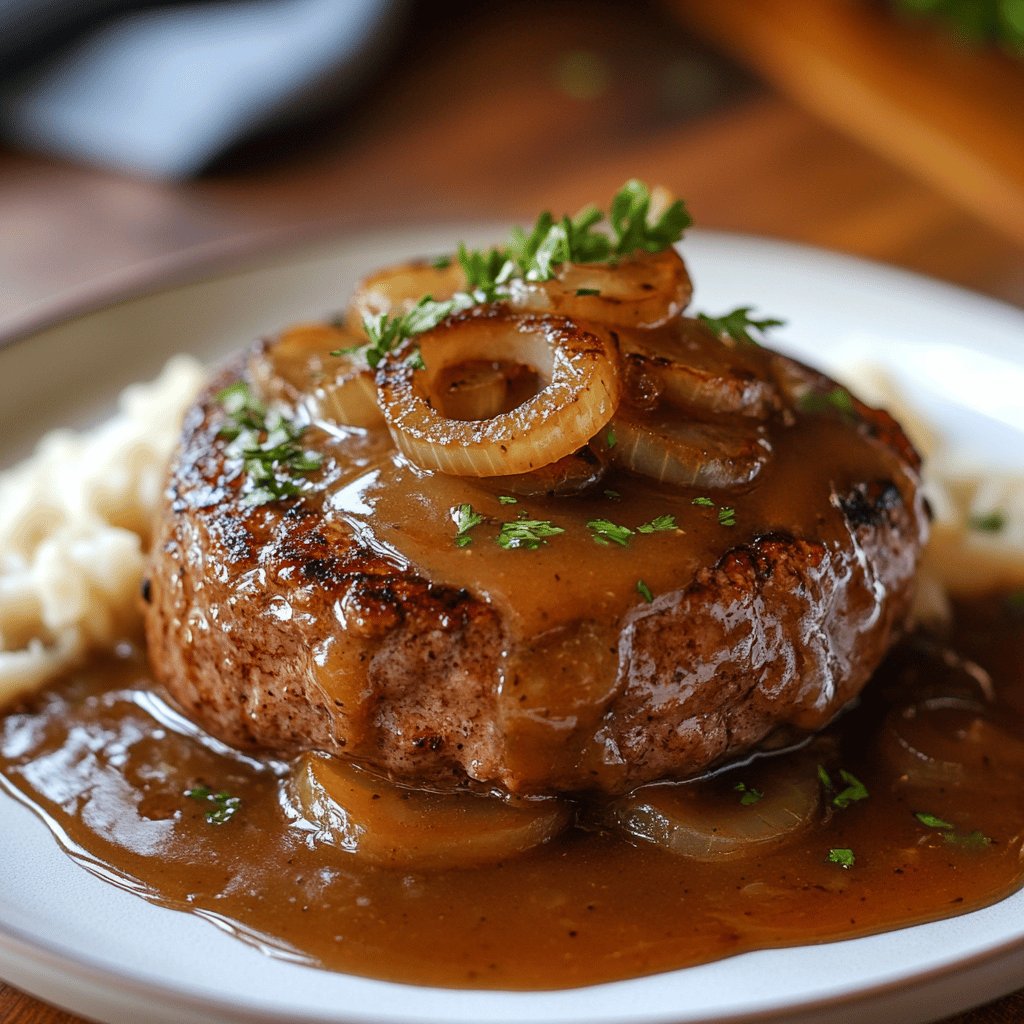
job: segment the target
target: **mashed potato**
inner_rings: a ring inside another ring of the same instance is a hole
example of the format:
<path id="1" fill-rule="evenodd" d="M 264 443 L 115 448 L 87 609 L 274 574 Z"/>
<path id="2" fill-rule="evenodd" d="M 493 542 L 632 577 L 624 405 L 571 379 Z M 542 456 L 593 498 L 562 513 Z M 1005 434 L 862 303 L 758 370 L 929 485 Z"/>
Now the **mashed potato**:
<path id="1" fill-rule="evenodd" d="M 124 640 L 137 638 L 140 627 L 139 593 L 152 521 L 161 492 L 165 463 L 177 438 L 181 417 L 202 383 L 205 371 L 194 359 L 179 357 L 170 361 L 157 381 L 125 390 L 117 415 L 85 434 L 61 430 L 47 435 L 31 458 L 0 477 L 0 704 L 31 691 L 95 651 L 111 650 Z M 933 533 L 920 578 L 916 614 L 923 620 L 947 616 L 949 594 L 969 594 L 997 587 L 1024 587 L 1024 477 L 983 473 L 952 462 L 925 417 L 909 405 L 888 375 L 877 365 L 846 366 L 837 375 L 869 403 L 890 409 L 926 458 L 926 491 L 935 513 Z"/>
<path id="2" fill-rule="evenodd" d="M 108 650 L 139 633 L 138 599 L 152 519 L 161 493 L 166 462 L 178 435 L 181 418 L 204 378 L 203 366 L 191 358 L 179 357 L 169 362 L 156 382 L 127 388 L 119 400 L 119 411 L 110 420 L 88 432 L 55 431 L 45 437 L 31 458 L 0 476 L 0 704 L 34 689 L 94 651 Z"/>
<path id="3" fill-rule="evenodd" d="M 948 612 L 948 596 L 967 596 L 997 589 L 1024 588 L 1024 474 L 983 468 L 956 460 L 920 411 L 909 404 L 892 378 L 878 365 L 865 363 L 845 366 L 835 374 L 866 402 L 887 409 L 901 424 L 925 459 L 925 492 L 934 513 L 931 538 L 927 548 L 918 581 L 918 615 L 925 618 L 944 617 Z"/>

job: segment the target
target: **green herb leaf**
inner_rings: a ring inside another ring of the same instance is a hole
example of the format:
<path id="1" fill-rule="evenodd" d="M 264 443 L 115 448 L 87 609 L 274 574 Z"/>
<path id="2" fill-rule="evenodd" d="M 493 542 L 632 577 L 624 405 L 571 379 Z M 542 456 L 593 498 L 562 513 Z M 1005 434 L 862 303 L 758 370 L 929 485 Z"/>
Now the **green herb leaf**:
<path id="1" fill-rule="evenodd" d="M 956 827 L 951 823 L 945 820 L 927 812 L 917 812 L 913 815 L 919 822 L 929 828 L 941 830 L 952 830 Z"/>
<path id="2" fill-rule="evenodd" d="M 184 796 L 201 803 L 214 804 L 213 808 L 207 811 L 205 817 L 208 824 L 221 825 L 226 824 L 236 814 L 241 802 L 240 798 L 231 795 L 224 791 L 214 792 L 204 785 L 199 785 L 184 791 Z"/>
<path id="3" fill-rule="evenodd" d="M 817 767 L 817 775 L 822 785 L 826 791 L 831 791 L 834 789 L 832 780 L 828 772 L 820 763 Z"/>
<path id="4" fill-rule="evenodd" d="M 727 337 L 738 343 L 759 346 L 762 342 L 754 337 L 751 332 L 757 332 L 762 338 L 769 329 L 786 325 L 785 321 L 773 318 L 755 319 L 750 316 L 753 306 L 737 307 L 729 312 L 716 317 L 701 313 L 697 313 L 698 320 L 720 337 Z"/>
<path id="5" fill-rule="evenodd" d="M 617 436 L 614 427 L 610 426 L 606 432 L 605 438 L 606 442 L 606 447 L 610 450 L 614 448 L 617 443 Z"/>
<path id="6" fill-rule="evenodd" d="M 457 529 L 454 541 L 457 547 L 464 547 L 473 542 L 469 532 L 484 521 L 484 516 L 476 512 L 470 504 L 462 504 L 451 510 L 452 517 Z"/>
<path id="7" fill-rule="evenodd" d="M 643 579 L 638 579 L 636 583 L 636 590 L 644 599 L 648 603 L 652 603 L 654 599 L 653 593 Z"/>
<path id="8" fill-rule="evenodd" d="M 945 841 L 949 844 L 971 849 L 979 849 L 987 847 L 992 844 L 992 839 L 979 830 L 975 830 L 966 834 L 951 832 L 945 833 Z"/>
<path id="9" fill-rule="evenodd" d="M 500 505 L 513 505 L 518 503 L 518 499 L 512 496 L 502 495 L 498 498 Z"/>
<path id="10" fill-rule="evenodd" d="M 227 457 L 241 460 L 245 476 L 241 492 L 243 502 L 251 507 L 300 495 L 306 485 L 295 478 L 319 469 L 323 457 L 315 452 L 305 451 L 297 444 L 307 428 L 300 427 L 277 412 L 270 412 L 252 394 L 247 383 L 238 381 L 218 393 L 217 398 L 227 414 L 228 420 L 219 430 L 219 435 L 231 441 L 225 450 Z"/>
<path id="11" fill-rule="evenodd" d="M 987 836 L 978 829 L 966 834 L 958 832 L 954 824 L 928 812 L 917 812 L 913 815 L 919 822 L 927 827 L 941 832 L 946 843 L 967 848 L 983 848 L 989 846 L 992 842 L 991 838 Z"/>
<path id="12" fill-rule="evenodd" d="M 633 179 L 625 183 L 612 199 L 609 217 L 615 238 L 613 251 L 618 257 L 628 256 L 637 251 L 658 252 L 668 248 L 681 239 L 685 230 L 692 225 L 692 220 L 681 200 L 676 200 L 652 223 L 649 218 L 652 195 L 648 186 L 639 180 Z"/>
<path id="13" fill-rule="evenodd" d="M 449 256 L 440 256 L 433 260 L 430 265 L 434 269 L 443 270 L 449 268 L 453 262 Z"/>
<path id="14" fill-rule="evenodd" d="M 461 242 L 457 251 L 457 258 L 464 275 L 470 292 L 479 292 L 479 298 L 483 301 L 494 301 L 498 295 L 500 287 L 511 277 L 516 267 L 503 250 L 496 248 L 485 250 L 470 250 Z"/>
<path id="15" fill-rule="evenodd" d="M 840 768 L 839 775 L 846 786 L 833 797 L 832 803 L 836 808 L 845 809 L 851 804 L 869 798 L 869 792 L 864 784 L 850 772 Z"/>
<path id="16" fill-rule="evenodd" d="M 676 521 L 674 516 L 670 514 L 664 514 L 657 517 L 649 522 L 637 527 L 636 532 L 643 534 L 651 534 L 657 532 L 669 531 L 676 529 Z"/>
<path id="17" fill-rule="evenodd" d="M 541 544 L 546 543 L 548 538 L 564 533 L 563 529 L 554 525 L 549 521 L 531 520 L 523 518 L 512 522 L 502 523 L 496 541 L 504 549 L 522 548 L 533 550 L 539 548 Z"/>
<path id="18" fill-rule="evenodd" d="M 855 406 L 851 395 L 846 389 L 836 386 L 827 392 L 809 391 L 803 394 L 798 401 L 798 406 L 803 412 L 814 413 L 838 412 L 844 418 L 854 418 L 856 414 Z"/>
<path id="19" fill-rule="evenodd" d="M 740 804 L 746 806 L 754 804 L 760 801 L 764 796 L 763 792 L 753 787 L 748 787 L 744 782 L 739 782 L 734 786 L 734 790 L 740 793 Z"/>
<path id="20" fill-rule="evenodd" d="M 606 545 L 613 543 L 623 546 L 627 545 L 634 531 L 623 525 L 618 524 L 606 519 L 596 519 L 588 521 L 587 526 L 592 532 L 595 543 Z"/>
<path id="21" fill-rule="evenodd" d="M 1000 532 L 1006 527 L 1008 520 L 1007 514 L 1001 510 L 994 510 L 987 513 L 972 516 L 969 521 L 969 526 L 973 531 L 996 533 Z"/>
<path id="22" fill-rule="evenodd" d="M 599 296 L 601 293 L 600 289 L 592 288 L 577 288 L 574 294 L 579 297 L 592 296 Z"/>
<path id="23" fill-rule="evenodd" d="M 826 862 L 836 864 L 845 869 L 852 868 L 855 864 L 855 855 L 851 848 L 834 848 L 829 850 Z"/>
<path id="24" fill-rule="evenodd" d="M 710 499 L 703 496 L 692 498 L 691 504 L 695 506 L 714 508 L 716 504 Z"/>
<path id="25" fill-rule="evenodd" d="M 736 524 L 735 509 L 728 506 L 723 506 L 718 509 L 718 521 L 720 525 L 733 528 Z"/>

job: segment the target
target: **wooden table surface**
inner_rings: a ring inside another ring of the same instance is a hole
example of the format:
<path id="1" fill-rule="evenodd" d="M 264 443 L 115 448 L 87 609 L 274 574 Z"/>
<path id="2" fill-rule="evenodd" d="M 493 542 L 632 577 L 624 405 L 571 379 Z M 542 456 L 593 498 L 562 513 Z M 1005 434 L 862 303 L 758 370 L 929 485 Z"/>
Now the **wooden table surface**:
<path id="1" fill-rule="evenodd" d="M 379 73 L 357 100 L 303 128 L 249 146 L 198 180 L 183 184 L 150 183 L 0 149 L 0 336 L 37 320 L 54 301 L 73 302 L 153 272 L 171 259 L 226 250 L 249 253 L 284 237 L 328 235 L 359 227 L 435 220 L 529 218 L 542 206 L 565 211 L 608 196 L 630 175 L 661 183 L 684 195 L 699 225 L 798 240 L 903 266 L 1024 306 L 1024 248 L 1006 233 L 799 107 L 745 71 L 697 45 L 663 8 L 593 2 L 472 4 L 465 0 L 416 9 Z M 7 1024 L 68 1024 L 78 1019 L 0 985 L 0 1020 Z M 1003 1024 L 1024 1019 L 1023 993 L 955 1018 L 956 1024 Z"/>

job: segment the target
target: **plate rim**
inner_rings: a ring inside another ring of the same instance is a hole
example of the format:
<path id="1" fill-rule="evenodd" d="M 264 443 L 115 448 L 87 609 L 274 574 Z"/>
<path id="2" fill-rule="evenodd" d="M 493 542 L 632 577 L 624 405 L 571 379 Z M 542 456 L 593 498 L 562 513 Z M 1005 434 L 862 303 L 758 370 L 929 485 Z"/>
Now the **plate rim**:
<path id="1" fill-rule="evenodd" d="M 220 239 L 142 261 L 66 289 L 49 299 L 38 300 L 0 319 L 0 352 L 49 330 L 137 300 L 298 259 L 355 242 L 362 237 L 375 238 L 399 237 L 415 232 L 458 235 L 464 232 L 501 231 L 504 221 L 454 217 L 440 220 L 426 218 L 381 226 L 360 222 L 341 228 L 334 226 L 272 229 L 242 238 Z M 983 303 L 1001 311 L 1024 314 L 1024 305 L 973 290 L 965 285 L 863 255 L 778 236 L 751 234 L 740 230 L 700 227 L 689 230 L 688 237 L 711 241 L 719 240 L 787 250 L 807 258 L 823 255 L 848 266 L 896 276 L 917 287 L 937 288 L 975 304 Z M 685 250 L 686 238 L 680 245 Z"/>

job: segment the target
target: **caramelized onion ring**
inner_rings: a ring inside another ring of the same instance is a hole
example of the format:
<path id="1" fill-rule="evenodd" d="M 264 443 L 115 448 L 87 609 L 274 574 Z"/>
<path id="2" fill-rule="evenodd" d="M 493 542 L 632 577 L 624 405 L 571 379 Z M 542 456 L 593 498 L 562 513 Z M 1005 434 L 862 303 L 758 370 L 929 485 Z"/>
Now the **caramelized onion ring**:
<path id="1" fill-rule="evenodd" d="M 727 490 L 747 486 L 757 477 L 769 458 L 771 449 L 763 430 L 751 424 L 709 423 L 656 418 L 643 418 L 629 412 L 619 412 L 613 423 L 617 443 L 611 453 L 613 460 L 631 471 L 675 486 Z"/>
<path id="2" fill-rule="evenodd" d="M 499 306 L 476 307 L 451 318 L 389 354 L 379 365 L 377 378 L 379 402 L 396 446 L 419 467 L 462 476 L 500 476 L 530 472 L 575 452 L 609 422 L 619 402 L 620 386 L 615 343 L 597 327 L 586 329 L 565 318 L 521 315 Z M 512 410 L 484 420 L 466 421 L 447 418 L 439 412 L 431 394 L 444 367 L 480 358 L 532 366 L 545 386 L 535 395 Z M 409 356 L 418 347 L 426 369 L 414 369 Z"/>
<path id="3" fill-rule="evenodd" d="M 626 388 L 629 399 L 644 408 L 651 408 L 663 401 L 684 409 L 697 409 L 710 414 L 733 414 L 760 420 L 768 418 L 781 404 L 779 389 L 773 381 L 766 378 L 743 353 L 716 336 L 697 320 L 682 317 L 669 332 L 622 331 L 619 338 L 626 374 Z"/>
<path id="4" fill-rule="evenodd" d="M 610 803 L 605 813 L 609 823 L 635 842 L 651 843 L 677 855 L 702 862 L 756 856 L 770 846 L 783 844 L 811 825 L 819 813 L 821 787 L 813 764 L 807 757 L 785 757 L 757 762 L 743 771 L 744 791 L 753 790 L 757 795 L 755 801 L 745 806 L 736 794 L 735 772 L 730 774 L 728 783 L 724 778 L 679 784 L 660 783 L 644 786 Z"/>
<path id="5" fill-rule="evenodd" d="M 436 793 L 424 790 L 403 789 L 336 758 L 308 752 L 298 759 L 292 780 L 297 813 L 317 829 L 317 839 L 371 863 L 414 870 L 465 868 L 497 862 L 518 855 L 553 838 L 569 824 L 569 807 L 559 800 L 505 801 L 468 792 Z"/>
<path id="6" fill-rule="evenodd" d="M 330 356 L 332 350 L 351 348 L 365 344 L 365 335 L 351 333 L 340 327 L 323 323 L 304 323 L 288 328 L 275 338 L 265 341 L 250 358 L 250 372 L 261 395 L 265 400 L 280 401 L 305 410 L 311 419 L 320 419 L 347 426 L 368 427 L 382 424 L 383 417 L 378 405 L 373 374 L 361 354 Z"/>
<path id="7" fill-rule="evenodd" d="M 365 317 L 409 312 L 425 295 L 439 301 L 447 299 L 467 286 L 460 266 L 453 262 L 443 268 L 425 261 L 416 261 L 380 269 L 362 280 L 356 288 L 347 308 L 346 321 L 349 330 L 361 334 L 363 330 L 363 322 Z"/>
<path id="8" fill-rule="evenodd" d="M 582 320 L 599 322 L 614 327 L 650 328 L 662 325 L 682 313 L 692 297 L 692 286 L 683 260 L 675 249 L 670 248 L 658 253 L 637 253 L 614 264 L 603 263 L 581 264 L 566 263 L 554 268 L 555 278 L 541 282 L 517 280 L 510 281 L 508 303 L 514 308 L 535 312 L 549 312 Z M 595 291 L 599 293 L 579 295 L 580 291 Z"/>

